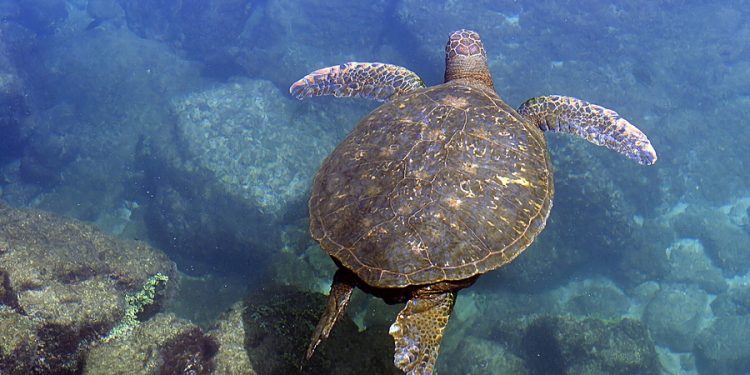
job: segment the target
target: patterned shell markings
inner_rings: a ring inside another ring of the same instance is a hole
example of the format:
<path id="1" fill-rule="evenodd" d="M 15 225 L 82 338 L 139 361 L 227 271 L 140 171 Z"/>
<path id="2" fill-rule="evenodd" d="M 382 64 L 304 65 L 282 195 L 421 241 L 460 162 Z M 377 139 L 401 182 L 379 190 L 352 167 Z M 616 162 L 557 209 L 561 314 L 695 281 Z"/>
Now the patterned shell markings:
<path id="1" fill-rule="evenodd" d="M 495 269 L 509 262 L 522 252 L 543 228 L 550 209 L 553 192 L 551 168 L 546 143 L 542 131 L 527 122 L 495 95 L 459 84 L 447 83 L 408 94 L 384 104 L 365 117 L 325 161 L 315 178 L 310 202 L 311 232 L 324 250 L 368 284 L 375 287 L 400 287 L 463 279 Z"/>

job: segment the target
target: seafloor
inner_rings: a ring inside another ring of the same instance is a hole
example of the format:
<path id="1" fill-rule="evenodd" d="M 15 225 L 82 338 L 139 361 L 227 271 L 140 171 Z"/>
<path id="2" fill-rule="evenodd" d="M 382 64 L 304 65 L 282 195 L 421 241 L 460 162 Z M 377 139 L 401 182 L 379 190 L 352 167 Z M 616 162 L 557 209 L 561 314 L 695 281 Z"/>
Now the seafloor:
<path id="1" fill-rule="evenodd" d="M 743 0 L 708 2 L 687 0 L 614 2 L 595 1 L 307 0 L 6 0 L 0 6 L 0 374 L 396 374 L 388 327 L 400 308 L 357 293 L 348 315 L 309 364 L 302 361 L 305 345 L 322 309 L 335 266 L 308 234 L 307 202 L 312 177 L 323 159 L 376 103 L 358 99 L 319 98 L 300 102 L 288 95 L 288 85 L 311 70 L 348 61 L 381 61 L 407 66 L 431 85 L 442 82 L 445 37 L 456 28 L 471 28 L 483 35 L 497 91 L 512 107 L 537 94 L 573 95 L 614 109 L 648 134 L 660 156 L 655 166 L 643 167 L 579 139 L 554 134 L 548 137 L 555 168 L 556 198 L 546 231 L 514 263 L 486 275 L 460 295 L 442 347 L 437 370 L 443 374 L 750 374 L 750 106 L 750 2 Z"/>

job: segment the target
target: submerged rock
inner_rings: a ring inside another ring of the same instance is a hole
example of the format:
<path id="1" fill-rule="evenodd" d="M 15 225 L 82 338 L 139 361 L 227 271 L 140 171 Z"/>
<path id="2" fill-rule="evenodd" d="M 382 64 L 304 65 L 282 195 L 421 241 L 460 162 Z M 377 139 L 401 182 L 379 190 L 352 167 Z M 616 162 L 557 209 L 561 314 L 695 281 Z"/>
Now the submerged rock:
<path id="1" fill-rule="evenodd" d="M 174 108 L 178 118 L 177 130 L 186 152 L 193 156 L 195 168 L 202 168 L 213 172 L 219 184 L 226 188 L 227 192 L 250 202 L 271 218 L 280 218 L 290 205 L 301 199 L 310 186 L 313 174 L 322 160 L 335 145 L 335 140 L 318 126 L 292 121 L 290 107 L 291 101 L 270 82 L 261 80 L 248 80 L 193 94 L 174 100 Z"/>
<path id="2" fill-rule="evenodd" d="M 705 253 L 704 248 L 700 241 L 693 239 L 681 239 L 669 246 L 666 251 L 669 264 L 669 273 L 666 278 L 669 281 L 681 283 L 693 283 L 710 293 L 720 293 L 726 290 L 728 285 L 719 268 L 715 267 Z"/>
<path id="3" fill-rule="evenodd" d="M 141 37 L 151 39 L 165 41 L 176 47 L 184 48 L 193 56 L 199 58 L 214 58 L 222 53 L 226 54 L 226 48 L 233 46 L 237 38 L 243 30 L 248 19 L 256 7 L 255 3 L 242 0 L 185 0 L 178 3 L 170 0 L 131 0 L 118 2 L 124 9 L 129 28 L 133 30 Z"/>
<path id="4" fill-rule="evenodd" d="M 244 312 L 242 316 L 245 332 L 245 348 L 256 371 L 260 374 L 356 374 L 365 372 L 375 374 L 402 374 L 393 364 L 394 345 L 386 326 L 371 327 L 361 332 L 348 316 L 344 316 L 335 326 L 330 337 L 320 344 L 311 360 L 305 361 L 305 352 L 313 331 L 325 307 L 326 299 L 323 295 L 297 291 L 284 288 L 270 288 L 250 296 L 246 299 Z"/>
<path id="5" fill-rule="evenodd" d="M 219 343 L 219 350 L 214 359 L 215 370 L 217 374 L 248 375 L 256 375 L 245 347 L 246 329 L 244 323 L 243 316 L 245 305 L 243 302 L 238 302 L 215 323 L 214 328 L 210 331 L 210 335 Z"/>
<path id="6" fill-rule="evenodd" d="M 719 317 L 708 327 L 701 332 L 696 340 L 695 347 L 696 363 L 701 373 L 717 375 L 745 374 L 750 367 L 750 328 L 750 315 L 741 316 Z"/>
<path id="7" fill-rule="evenodd" d="M 453 353 L 441 353 L 440 361 L 446 365 L 438 365 L 439 368 L 451 368 L 450 373 L 458 373 L 468 375 L 501 374 L 526 375 L 531 374 L 525 366 L 524 361 L 497 343 L 489 340 L 468 336 L 461 341 Z"/>
<path id="8" fill-rule="evenodd" d="M 746 250 L 750 245 L 750 234 L 732 222 L 729 216 L 720 210 L 692 205 L 687 207 L 685 211 L 674 219 L 674 227 L 679 234 L 684 237 L 699 239 L 705 247 L 706 251 L 713 261 L 717 265 L 728 275 L 738 275 L 746 273 L 750 267 L 750 252 Z"/>
<path id="9" fill-rule="evenodd" d="M 375 0 L 363 2 L 348 2 L 343 6 L 339 3 L 326 0 L 307 0 L 302 7 L 297 0 L 276 0 L 259 2 L 245 26 L 245 32 L 240 34 L 234 47 L 226 51 L 250 76 L 265 78 L 286 89 L 295 80 L 312 71 L 327 66 L 335 65 L 350 61 L 376 60 L 386 62 L 394 62 L 392 57 L 388 57 L 388 50 L 382 50 L 383 36 L 394 25 L 386 20 L 387 11 L 396 3 L 383 0 Z M 356 33 L 352 28 L 352 24 L 348 22 L 328 22 L 332 20 L 353 20 L 356 24 Z"/>
<path id="10" fill-rule="evenodd" d="M 283 248 L 281 227 L 307 217 L 307 203 L 309 187 L 319 164 L 343 135 L 341 124 L 354 122 L 356 110 L 317 111 L 314 104 L 303 109 L 271 83 L 264 80 L 243 80 L 173 99 L 176 122 L 170 136 L 145 138 L 139 148 L 139 163 L 144 171 L 144 183 L 150 196 L 147 218 L 151 237 L 179 261 L 205 262 L 211 265 L 245 273 L 249 266 L 262 271 L 279 248 Z M 305 250 L 306 245 L 292 250 L 297 256 Z"/>
<path id="11" fill-rule="evenodd" d="M 595 317 L 604 319 L 620 317 L 628 311 L 630 303 L 626 295 L 613 284 L 596 280 L 590 282 L 586 282 L 568 287 L 573 290 L 567 291 L 570 295 L 565 304 L 565 310 L 575 315 L 583 317 Z"/>
<path id="12" fill-rule="evenodd" d="M 139 289 L 148 278 L 157 273 L 175 276 L 175 265 L 162 253 L 141 243 L 121 241 L 107 236 L 88 224 L 58 217 L 40 211 L 14 209 L 0 204 L 0 277 L 2 281 L 0 315 L 0 337 L 18 336 L 12 340 L 0 340 L 0 373 L 20 374 L 35 373 L 76 374 L 82 367 L 84 354 L 91 344 L 100 339 L 123 318 L 126 308 L 125 295 Z"/>
<path id="13" fill-rule="evenodd" d="M 711 302 L 711 308 L 715 316 L 723 317 L 725 316 L 750 315 L 750 285 L 734 286 L 726 292 L 719 295 Z"/>
<path id="14" fill-rule="evenodd" d="M 0 41 L 0 108 L 3 108 L 0 112 L 0 166 L 20 156 L 23 150 L 25 140 L 24 129 L 29 111 L 26 95 L 25 85 L 11 59 L 5 36 Z"/>
<path id="15" fill-rule="evenodd" d="M 653 335 L 655 340 L 658 344 L 667 346 L 676 351 L 685 352 L 692 350 L 695 337 L 697 335 L 700 324 L 705 315 L 707 308 L 708 295 L 704 291 L 696 287 L 677 284 L 678 285 L 665 285 L 648 304 L 643 315 L 643 320 Z"/>
<path id="16" fill-rule="evenodd" d="M 158 314 L 135 328 L 130 335 L 95 345 L 86 356 L 86 365 L 82 374 L 89 375 L 128 374 L 139 375 L 160 374 L 164 375 L 181 374 L 208 375 L 213 373 L 214 367 L 213 359 L 218 351 L 218 342 L 205 334 L 200 328 L 189 322 L 178 318 L 172 314 Z"/>
<path id="17" fill-rule="evenodd" d="M 562 317 L 543 317 L 535 320 L 527 328 L 523 337 L 522 348 L 523 354 L 531 374 L 569 374 L 574 375 L 614 374 L 621 375 L 644 374 L 656 375 L 660 373 L 657 355 L 647 329 L 640 322 L 630 319 L 609 322 L 597 319 L 586 319 L 581 321 Z"/>

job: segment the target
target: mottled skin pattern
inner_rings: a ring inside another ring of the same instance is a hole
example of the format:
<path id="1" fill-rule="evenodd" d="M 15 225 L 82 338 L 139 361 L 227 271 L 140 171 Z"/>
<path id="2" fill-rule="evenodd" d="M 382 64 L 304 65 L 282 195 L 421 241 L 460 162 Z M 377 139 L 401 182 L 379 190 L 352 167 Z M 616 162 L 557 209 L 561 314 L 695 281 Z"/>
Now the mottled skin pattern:
<path id="1" fill-rule="evenodd" d="M 394 358 L 394 364 L 407 373 L 433 373 L 435 361 L 438 355 L 439 347 L 453 307 L 457 293 L 455 291 L 447 293 L 435 294 L 433 298 L 425 299 L 411 299 L 398 315 L 395 322 L 388 331 L 394 338 L 397 349 Z M 415 332 L 420 336 L 423 332 L 428 334 L 416 338 L 403 334 L 405 332 Z M 419 350 L 423 346 L 428 350 Z"/>
<path id="2" fill-rule="evenodd" d="M 387 99 L 425 86 L 423 81 L 414 73 L 405 68 L 389 64 L 348 62 L 344 64 L 319 69 L 307 75 L 290 86 L 290 94 L 299 99 L 311 96 L 332 95 L 336 97 L 360 97 L 382 101 Z"/>
<path id="3" fill-rule="evenodd" d="M 614 150 L 641 164 L 648 165 L 655 163 L 657 156 L 653 147 L 650 142 L 642 132 L 614 111 L 579 99 L 561 96 L 546 96 L 529 99 L 519 107 L 518 113 L 539 126 L 542 130 L 575 134 L 597 145 L 606 147 Z"/>
<path id="4" fill-rule="evenodd" d="M 551 165 L 543 132 L 549 130 L 579 135 L 593 143 L 611 148 L 642 164 L 653 164 L 657 155 L 645 135 L 613 111 L 574 98 L 551 96 L 532 98 L 515 111 L 497 96 L 486 61 L 486 53 L 477 32 L 461 30 L 451 33 L 446 48 L 445 83 L 427 89 L 414 73 L 399 67 L 380 64 L 351 63 L 319 70 L 294 83 L 289 91 L 297 98 L 322 95 L 353 96 L 390 100 L 364 118 L 324 162 L 314 180 L 310 202 L 310 225 L 312 235 L 340 267 L 335 276 L 327 309 L 316 328 L 307 353 L 309 358 L 318 344 L 328 336 L 338 317 L 342 315 L 355 286 L 390 303 L 407 302 L 389 331 L 395 342 L 394 364 L 410 375 L 433 374 L 441 340 L 459 290 L 472 285 L 478 276 L 510 262 L 528 247 L 544 226 L 552 205 L 553 186 Z"/>
<path id="5" fill-rule="evenodd" d="M 494 86 L 492 78 L 488 69 L 486 69 L 486 53 L 478 33 L 470 30 L 460 30 L 451 33 L 445 48 L 445 58 L 446 68 L 444 77 L 446 82 L 463 83 L 473 84 L 481 83 L 481 85 L 494 91 Z"/>

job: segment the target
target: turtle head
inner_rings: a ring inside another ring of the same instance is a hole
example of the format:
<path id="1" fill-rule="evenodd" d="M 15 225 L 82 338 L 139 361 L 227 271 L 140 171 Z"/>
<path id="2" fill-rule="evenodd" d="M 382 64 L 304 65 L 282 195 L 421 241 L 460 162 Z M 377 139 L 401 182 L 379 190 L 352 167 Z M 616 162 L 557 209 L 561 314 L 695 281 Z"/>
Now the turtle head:
<path id="1" fill-rule="evenodd" d="M 494 92 L 494 85 L 487 64 L 486 52 L 482 42 L 478 33 L 471 30 L 461 29 L 451 33 L 445 48 L 446 63 L 445 78 L 445 82 L 454 81 L 462 81 L 471 84 L 491 88 Z"/>

